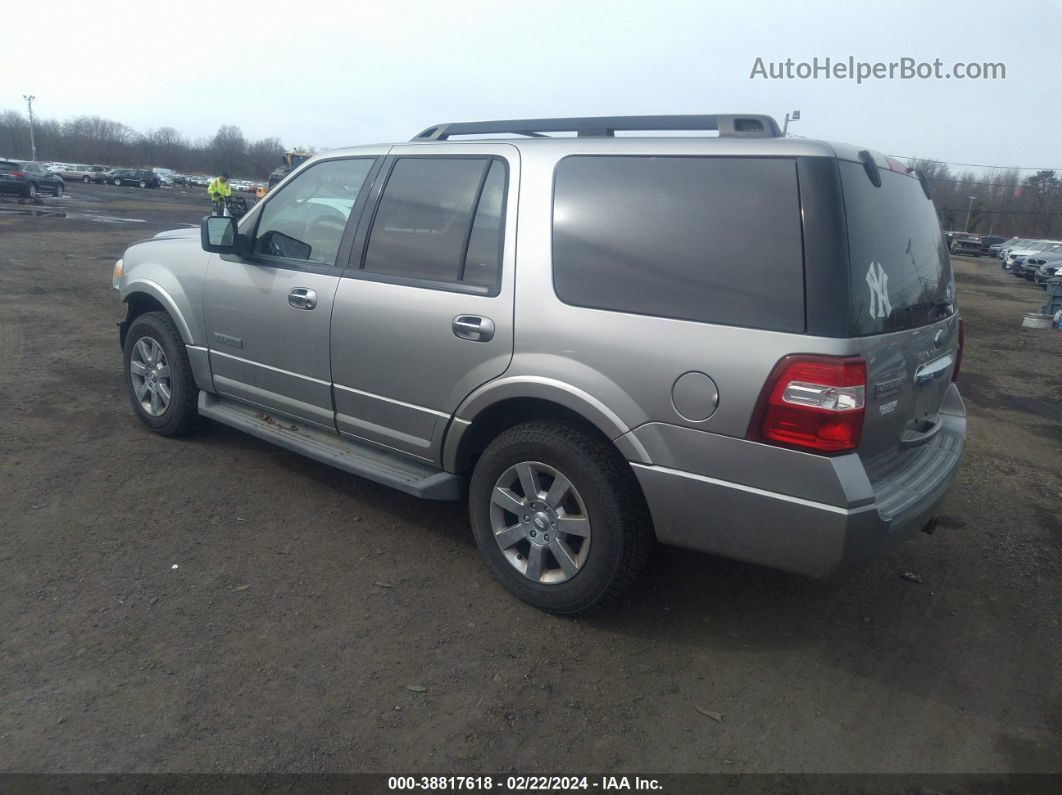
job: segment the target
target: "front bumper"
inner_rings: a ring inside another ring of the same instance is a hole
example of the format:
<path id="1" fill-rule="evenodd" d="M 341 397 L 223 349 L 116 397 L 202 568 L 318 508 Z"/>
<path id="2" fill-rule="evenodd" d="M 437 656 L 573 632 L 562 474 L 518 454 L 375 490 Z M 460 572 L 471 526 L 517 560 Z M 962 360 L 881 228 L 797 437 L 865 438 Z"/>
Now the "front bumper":
<path id="1" fill-rule="evenodd" d="M 855 454 L 833 459 L 838 484 L 823 483 L 815 499 L 659 465 L 631 464 L 647 499 L 659 542 L 670 545 L 701 551 L 819 578 L 840 575 L 868 562 L 930 525 L 955 477 L 965 442 L 965 411 L 957 391 L 953 388 L 941 413 L 941 428 L 931 441 L 919 448 L 895 453 L 863 465 Z M 850 493 L 853 499 L 822 498 L 832 493 Z"/>

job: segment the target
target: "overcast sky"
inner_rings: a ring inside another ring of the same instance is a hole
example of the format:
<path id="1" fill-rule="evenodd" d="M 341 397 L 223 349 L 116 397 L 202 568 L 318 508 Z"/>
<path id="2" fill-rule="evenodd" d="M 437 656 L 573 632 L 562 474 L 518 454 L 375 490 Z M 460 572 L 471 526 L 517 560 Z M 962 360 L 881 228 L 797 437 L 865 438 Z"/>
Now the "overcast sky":
<path id="1" fill-rule="evenodd" d="M 961 162 L 1062 168 L 1062 0 L 895 2 L 756 2 L 752 0 L 533 0 L 508 2 L 479 0 L 303 0 L 299 2 L 52 0 L 32 4 L 32 25 L 9 25 L 0 77 L 0 108 L 24 109 L 21 94 L 36 94 L 35 111 L 48 119 L 95 113 L 143 130 L 172 125 L 191 138 L 212 135 L 221 124 L 238 124 L 249 138 L 278 136 L 288 145 L 335 146 L 405 139 L 436 122 L 516 117 L 734 112 L 765 112 L 781 120 L 787 110 L 800 109 L 803 117 L 790 130 L 804 136 L 846 141 L 889 153 Z M 954 62 L 1004 62 L 1006 80 L 794 80 L 749 79 L 757 57 L 770 61 L 849 58 L 863 61 L 942 60 L 947 72 Z"/>

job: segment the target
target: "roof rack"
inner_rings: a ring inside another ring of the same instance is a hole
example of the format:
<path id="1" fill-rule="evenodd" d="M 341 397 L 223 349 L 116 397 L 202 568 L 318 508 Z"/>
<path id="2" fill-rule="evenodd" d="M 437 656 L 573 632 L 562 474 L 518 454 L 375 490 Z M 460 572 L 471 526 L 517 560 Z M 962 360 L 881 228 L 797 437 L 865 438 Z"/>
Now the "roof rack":
<path id="1" fill-rule="evenodd" d="M 575 132 L 580 137 L 614 137 L 616 131 L 676 131 L 680 130 L 703 131 L 717 130 L 720 137 L 732 137 L 775 138 L 784 136 L 776 121 L 768 115 L 754 114 L 716 114 L 704 115 L 626 116 L 505 120 L 438 124 L 424 130 L 414 137 L 411 141 L 428 141 L 445 140 L 458 135 L 507 134 L 531 137 L 550 137 L 545 133 L 560 132 Z"/>

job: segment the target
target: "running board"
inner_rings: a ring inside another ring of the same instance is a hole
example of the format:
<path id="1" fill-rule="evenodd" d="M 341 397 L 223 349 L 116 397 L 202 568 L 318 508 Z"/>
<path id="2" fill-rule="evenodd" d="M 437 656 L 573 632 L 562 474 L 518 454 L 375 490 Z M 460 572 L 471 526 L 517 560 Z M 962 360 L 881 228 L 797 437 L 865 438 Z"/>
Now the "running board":
<path id="1" fill-rule="evenodd" d="M 198 402 L 199 414 L 320 462 L 424 499 L 458 501 L 463 498 L 463 484 L 458 476 L 379 448 L 347 440 L 340 436 L 261 409 L 200 390 Z"/>

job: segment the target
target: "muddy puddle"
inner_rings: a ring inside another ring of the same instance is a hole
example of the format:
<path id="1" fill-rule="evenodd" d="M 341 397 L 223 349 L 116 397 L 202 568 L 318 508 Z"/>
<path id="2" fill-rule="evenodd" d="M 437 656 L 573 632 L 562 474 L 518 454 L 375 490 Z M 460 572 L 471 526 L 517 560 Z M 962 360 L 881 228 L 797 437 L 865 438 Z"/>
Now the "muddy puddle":
<path id="1" fill-rule="evenodd" d="M 75 220 L 82 220 L 107 224 L 134 224 L 145 223 L 145 219 L 120 217 L 86 212 L 75 212 L 43 206 L 8 206 L 0 205 L 0 218 L 4 215 L 14 215 L 47 218 L 61 218 Z"/>

